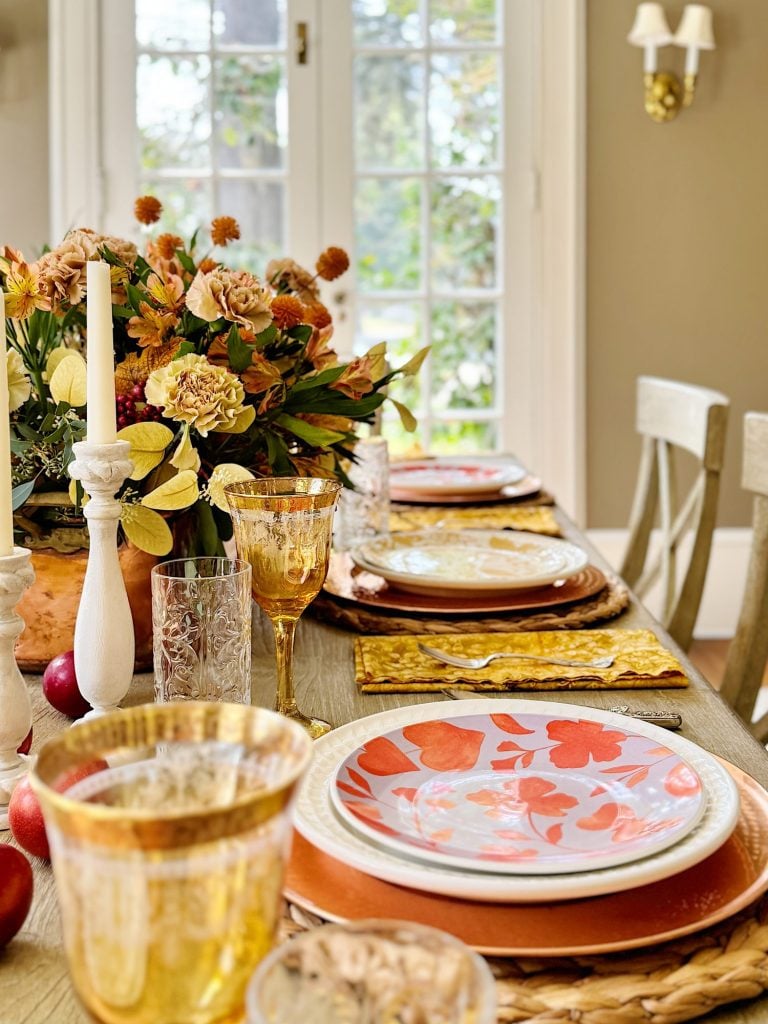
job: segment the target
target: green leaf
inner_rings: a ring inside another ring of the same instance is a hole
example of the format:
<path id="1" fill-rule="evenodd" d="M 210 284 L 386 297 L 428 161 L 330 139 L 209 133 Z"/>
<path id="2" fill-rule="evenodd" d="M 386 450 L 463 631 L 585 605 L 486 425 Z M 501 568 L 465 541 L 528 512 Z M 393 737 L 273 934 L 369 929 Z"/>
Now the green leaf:
<path id="1" fill-rule="evenodd" d="M 227 347 L 230 364 L 232 369 L 237 373 L 243 372 L 252 362 L 252 348 L 244 343 L 241 338 L 239 330 L 236 324 L 233 324 L 229 332 L 227 339 Z"/>
<path id="2" fill-rule="evenodd" d="M 285 332 L 287 336 L 293 339 L 304 343 L 308 342 L 312 335 L 313 329 L 312 325 L 300 324 Z"/>
<path id="3" fill-rule="evenodd" d="M 131 307 L 137 315 L 140 315 L 140 303 L 147 300 L 141 291 L 134 285 L 129 282 L 127 282 L 125 286 L 129 303 Z"/>
<path id="4" fill-rule="evenodd" d="M 346 439 L 346 434 L 315 426 L 305 421 L 284 413 L 276 418 L 276 423 L 311 445 L 319 447 L 325 447 Z"/>
<path id="5" fill-rule="evenodd" d="M 198 501 L 194 507 L 197 519 L 197 532 L 200 551 L 203 556 L 214 556 L 223 554 L 223 549 L 211 507 L 206 501 Z"/>
<path id="6" fill-rule="evenodd" d="M 328 384 L 335 382 L 341 375 L 346 368 L 343 364 L 322 371 L 310 377 L 303 378 L 291 388 L 289 394 L 293 394 L 315 388 L 323 387 Z"/>
<path id="7" fill-rule="evenodd" d="M 271 324 L 256 336 L 256 346 L 259 350 L 275 339 L 277 335 L 277 329 L 274 323 L 269 323 Z"/>
<path id="8" fill-rule="evenodd" d="M 10 443 L 10 449 L 12 453 L 21 455 L 33 446 L 33 442 L 28 440 L 22 440 L 11 438 Z"/>
<path id="9" fill-rule="evenodd" d="M 194 231 L 194 232 L 190 240 L 189 249 L 190 252 L 193 252 L 196 246 L 198 234 L 199 232 L 199 228 Z"/>
<path id="10" fill-rule="evenodd" d="M 172 359 L 178 359 L 186 355 L 195 353 L 196 349 L 194 343 L 188 340 L 185 340 L 181 342 L 177 351 L 174 355 Z"/>
<path id="11" fill-rule="evenodd" d="M 15 485 L 12 490 L 12 508 L 14 511 L 21 507 L 27 500 L 33 492 L 36 479 Z"/>
<path id="12" fill-rule="evenodd" d="M 189 273 L 193 275 L 197 274 L 197 268 L 193 260 L 187 253 L 180 249 L 176 249 L 176 255 L 183 268 Z"/>
<path id="13" fill-rule="evenodd" d="M 291 464 L 288 458 L 286 445 L 282 438 L 275 434 L 268 432 L 265 436 L 267 447 L 267 457 L 270 465 L 276 474 L 288 474 L 292 472 Z"/>

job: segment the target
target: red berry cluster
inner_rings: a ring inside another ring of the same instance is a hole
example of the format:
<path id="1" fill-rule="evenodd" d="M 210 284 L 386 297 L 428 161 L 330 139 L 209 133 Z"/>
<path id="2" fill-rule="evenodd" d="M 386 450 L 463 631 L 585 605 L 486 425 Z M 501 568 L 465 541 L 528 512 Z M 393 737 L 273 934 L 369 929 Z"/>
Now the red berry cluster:
<path id="1" fill-rule="evenodd" d="M 162 413 L 158 407 L 146 404 L 144 386 L 136 384 L 128 394 L 116 395 L 117 425 L 119 429 L 135 423 L 151 421 L 161 421 Z"/>

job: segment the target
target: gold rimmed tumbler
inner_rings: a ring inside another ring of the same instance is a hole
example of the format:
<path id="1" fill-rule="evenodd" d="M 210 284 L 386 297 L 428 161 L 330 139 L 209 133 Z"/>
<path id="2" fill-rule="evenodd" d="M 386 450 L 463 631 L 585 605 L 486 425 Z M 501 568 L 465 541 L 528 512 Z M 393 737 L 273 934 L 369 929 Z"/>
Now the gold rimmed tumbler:
<path id="1" fill-rule="evenodd" d="M 283 873 L 290 842 L 290 809 L 295 788 L 311 757 L 311 742 L 302 728 L 266 709 L 226 703 L 187 701 L 128 708 L 64 731 L 42 747 L 31 777 L 43 808 L 62 918 L 65 945 L 74 987 L 92 1019 L 100 1024 L 233 1024 L 244 1019 L 245 987 L 255 967 L 272 947 L 280 914 Z"/>
<path id="2" fill-rule="evenodd" d="M 272 622 L 275 634 L 277 665 L 277 688 L 276 711 L 300 723 L 313 739 L 325 734 L 330 728 L 328 723 L 305 715 L 299 711 L 294 694 L 292 658 L 296 624 L 306 607 L 321 589 L 328 571 L 334 510 L 341 484 L 334 480 L 316 478 L 274 477 L 228 484 L 225 489 L 233 522 L 235 538 L 239 557 L 251 564 L 253 597 Z"/>

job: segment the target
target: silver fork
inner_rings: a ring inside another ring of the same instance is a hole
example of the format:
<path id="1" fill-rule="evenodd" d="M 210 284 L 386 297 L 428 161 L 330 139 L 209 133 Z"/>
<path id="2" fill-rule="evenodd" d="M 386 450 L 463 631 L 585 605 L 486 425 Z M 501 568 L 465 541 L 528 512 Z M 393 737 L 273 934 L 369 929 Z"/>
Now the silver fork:
<path id="1" fill-rule="evenodd" d="M 421 652 L 438 661 L 458 668 L 475 669 L 482 669 L 495 660 L 502 658 L 512 658 L 565 667 L 590 668 L 609 668 L 615 660 L 613 656 L 609 656 L 589 661 L 584 661 L 561 658 L 538 656 L 513 652 L 497 652 L 484 657 L 473 658 L 459 657 L 419 642 L 418 647 Z"/>

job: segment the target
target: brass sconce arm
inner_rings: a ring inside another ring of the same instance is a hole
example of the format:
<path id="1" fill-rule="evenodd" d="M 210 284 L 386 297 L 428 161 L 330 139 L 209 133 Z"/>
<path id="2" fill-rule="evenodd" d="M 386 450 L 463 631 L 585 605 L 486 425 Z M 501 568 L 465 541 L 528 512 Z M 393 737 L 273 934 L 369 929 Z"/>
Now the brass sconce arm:
<path id="1" fill-rule="evenodd" d="M 674 119 L 682 108 L 691 106 L 694 98 L 697 76 L 693 74 L 685 74 L 682 84 L 677 76 L 668 72 L 646 72 L 644 76 L 645 96 L 645 110 L 656 123 L 665 123 Z"/>

